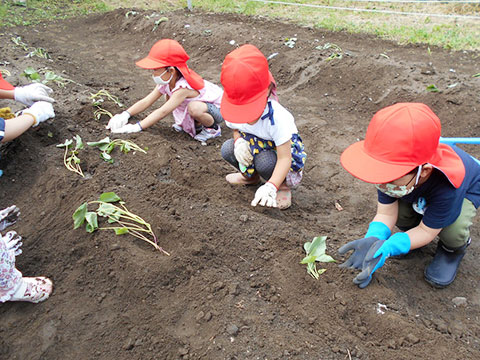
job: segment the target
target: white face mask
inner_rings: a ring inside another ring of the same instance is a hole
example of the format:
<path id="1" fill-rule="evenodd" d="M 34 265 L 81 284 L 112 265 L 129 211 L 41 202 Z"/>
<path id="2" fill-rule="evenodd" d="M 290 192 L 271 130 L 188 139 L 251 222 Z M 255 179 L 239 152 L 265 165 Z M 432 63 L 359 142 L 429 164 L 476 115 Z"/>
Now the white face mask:
<path id="1" fill-rule="evenodd" d="M 163 72 L 163 73 L 158 76 L 151 75 L 154 81 L 157 85 L 167 85 L 171 81 L 173 77 L 173 72 L 170 77 L 167 81 L 166 81 L 162 79 L 162 77 L 168 70 L 168 69 Z"/>
<path id="2" fill-rule="evenodd" d="M 415 188 L 418 183 L 421 172 L 422 166 L 419 166 L 415 179 L 415 183 L 412 187 L 407 187 L 407 185 L 397 185 L 389 183 L 381 184 L 375 184 L 375 187 L 380 191 L 393 198 L 401 198 L 405 196 L 410 194 Z"/>

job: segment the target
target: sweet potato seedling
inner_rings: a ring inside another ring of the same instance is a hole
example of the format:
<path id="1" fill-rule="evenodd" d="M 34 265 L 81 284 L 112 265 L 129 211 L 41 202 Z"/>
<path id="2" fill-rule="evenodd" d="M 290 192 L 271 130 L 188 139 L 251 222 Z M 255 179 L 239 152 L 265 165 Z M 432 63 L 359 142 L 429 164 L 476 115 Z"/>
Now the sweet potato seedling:
<path id="1" fill-rule="evenodd" d="M 106 115 L 110 118 L 114 117 L 113 116 L 113 114 L 107 110 L 102 108 L 98 106 L 95 107 L 97 108 L 94 112 L 94 116 L 96 120 L 100 120 L 102 115 Z"/>
<path id="2" fill-rule="evenodd" d="M 111 163 L 115 162 L 110 154 L 116 146 L 120 147 L 120 151 L 126 154 L 131 151 L 139 151 L 143 153 L 147 152 L 141 148 L 133 142 L 128 140 L 121 139 L 117 139 L 111 140 L 108 136 L 103 139 L 99 141 L 95 142 L 87 142 L 87 145 L 94 147 L 98 147 L 101 152 L 100 157 L 105 161 Z"/>
<path id="3" fill-rule="evenodd" d="M 107 192 L 100 195 L 99 200 L 86 202 L 79 206 L 74 213 L 72 217 L 74 222 L 74 229 L 76 229 L 86 222 L 86 231 L 92 233 L 97 230 L 113 230 L 116 235 L 130 234 L 148 243 L 158 250 L 167 255 L 171 255 L 158 245 L 157 238 L 152 229 L 151 225 L 139 216 L 129 211 L 119 196 L 113 192 Z M 98 227 L 98 216 L 106 218 L 108 224 L 113 224 L 112 226 Z M 95 211 L 88 211 L 88 205 L 99 205 Z M 118 202 L 118 206 L 113 204 Z"/>
<path id="4" fill-rule="evenodd" d="M 11 39 L 14 44 L 20 47 L 25 51 L 28 51 L 28 54 L 24 57 L 31 57 L 35 56 L 46 59 L 50 59 L 51 58 L 47 51 L 46 50 L 42 48 L 38 48 L 30 47 L 24 42 L 23 42 L 21 36 L 16 36 L 18 37 L 12 37 Z"/>
<path id="5" fill-rule="evenodd" d="M 123 105 L 116 96 L 110 94 L 107 90 L 103 89 L 101 89 L 101 90 L 94 94 L 90 93 L 90 98 L 92 101 L 94 106 L 99 106 L 105 101 L 104 97 L 111 101 L 115 103 L 118 107 L 123 107 Z"/>
<path id="6" fill-rule="evenodd" d="M 80 166 L 81 161 L 78 157 L 78 151 L 84 148 L 83 141 L 79 135 L 75 135 L 74 139 L 76 143 L 74 148 L 73 145 L 73 140 L 68 139 L 62 144 L 56 146 L 60 148 L 65 147 L 64 158 L 64 164 L 67 169 L 78 174 L 84 178 L 84 175 Z"/>
<path id="7" fill-rule="evenodd" d="M 101 89 L 101 90 L 94 94 L 90 93 L 90 98 L 92 101 L 95 108 L 94 112 L 94 116 L 96 120 L 101 120 L 102 115 L 106 115 L 110 118 L 112 118 L 113 114 L 100 106 L 105 102 L 105 99 L 109 100 L 115 103 L 118 107 L 123 107 L 123 105 L 116 96 L 112 95 L 105 89 Z"/>
<path id="8" fill-rule="evenodd" d="M 307 264 L 307 273 L 311 275 L 314 278 L 318 280 L 319 276 L 327 270 L 323 269 L 318 270 L 316 266 L 316 262 L 325 262 L 323 263 L 332 262 L 336 262 L 333 258 L 325 253 L 326 249 L 326 236 L 322 236 L 320 237 L 316 237 L 310 242 L 306 242 L 304 245 L 304 249 L 306 253 L 306 257 L 304 257 L 300 263 L 303 264 Z"/>
<path id="9" fill-rule="evenodd" d="M 58 86 L 63 88 L 69 83 L 74 81 L 70 79 L 65 78 L 45 68 L 37 71 L 32 67 L 27 67 L 21 75 L 32 81 L 37 82 L 41 82 L 42 84 L 46 84 L 50 82 L 54 83 Z M 44 80 L 41 80 L 41 73 L 45 74 L 44 75 Z"/>

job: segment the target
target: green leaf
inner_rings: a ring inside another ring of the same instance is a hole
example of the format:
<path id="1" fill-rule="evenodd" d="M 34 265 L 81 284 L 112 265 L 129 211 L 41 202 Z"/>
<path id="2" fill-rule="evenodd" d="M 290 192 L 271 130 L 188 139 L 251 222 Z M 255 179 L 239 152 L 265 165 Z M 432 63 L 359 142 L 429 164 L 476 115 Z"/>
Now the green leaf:
<path id="1" fill-rule="evenodd" d="M 128 229 L 125 227 L 121 227 L 123 228 L 116 228 L 115 231 L 116 235 L 122 235 L 128 233 Z"/>
<path id="2" fill-rule="evenodd" d="M 426 87 L 426 89 L 427 91 L 432 92 L 439 92 L 439 89 L 435 86 L 437 85 L 432 84 Z"/>
<path id="3" fill-rule="evenodd" d="M 120 218 L 120 216 L 118 212 L 116 210 L 115 212 L 109 215 L 108 218 L 108 223 L 113 223 L 117 222 Z"/>
<path id="4" fill-rule="evenodd" d="M 314 263 L 316 260 L 316 256 L 310 256 L 312 255 L 304 257 L 300 263 L 303 264 L 307 264 Z"/>
<path id="5" fill-rule="evenodd" d="M 316 261 L 321 262 L 327 263 L 328 262 L 335 262 L 335 259 L 334 259 L 330 256 L 326 254 L 323 254 L 319 256 L 316 256 Z"/>
<path id="6" fill-rule="evenodd" d="M 106 202 L 109 203 L 116 202 L 121 200 L 121 198 L 113 192 L 107 192 L 100 195 L 100 201 Z"/>
<path id="7" fill-rule="evenodd" d="M 29 75 L 38 74 L 36 70 L 32 67 L 28 67 L 24 70 L 24 74 Z"/>
<path id="8" fill-rule="evenodd" d="M 114 162 L 112 158 L 108 153 L 104 152 L 103 151 L 100 155 L 100 156 L 103 160 L 107 162 L 112 163 Z"/>
<path id="9" fill-rule="evenodd" d="M 322 236 L 320 237 L 315 237 L 312 241 L 311 243 L 307 241 L 304 245 L 304 248 L 307 254 L 308 255 L 319 256 L 325 253 L 326 249 L 326 241 L 327 237 L 326 236 Z"/>
<path id="10" fill-rule="evenodd" d="M 474 75 L 471 77 L 477 78 L 475 77 L 480 77 L 480 73 L 478 73 Z"/>
<path id="11" fill-rule="evenodd" d="M 97 210 L 97 213 L 98 215 L 106 217 L 111 216 L 117 212 L 117 208 L 113 205 L 109 203 L 105 202 L 104 202 L 100 204 Z"/>
<path id="12" fill-rule="evenodd" d="M 310 255 L 316 256 L 318 257 L 324 254 L 325 254 L 326 248 L 326 236 L 321 236 L 323 237 L 316 237 L 312 242 L 312 244 L 310 248 Z"/>
<path id="13" fill-rule="evenodd" d="M 110 142 L 112 143 L 108 144 L 104 151 L 105 153 L 110 154 L 113 150 L 115 148 L 115 144 L 114 142 Z"/>
<path id="14" fill-rule="evenodd" d="M 75 149 L 76 150 L 83 149 L 84 147 L 83 141 L 82 140 L 80 136 L 79 135 L 75 135 L 76 144 Z"/>
<path id="15" fill-rule="evenodd" d="M 87 212 L 87 203 L 85 202 L 80 206 L 78 207 L 72 216 L 72 217 L 74 221 L 74 229 L 76 229 L 78 228 L 84 223 L 86 214 Z"/>
<path id="16" fill-rule="evenodd" d="M 86 231 L 90 233 L 91 233 L 95 231 L 98 227 L 98 225 L 97 214 L 94 212 L 87 212 L 85 216 L 86 222 L 87 220 Z"/>
<path id="17" fill-rule="evenodd" d="M 87 145 L 91 146 L 95 146 L 108 145 L 111 141 L 108 136 L 103 139 L 99 141 L 95 142 L 87 142 Z"/>
<path id="18" fill-rule="evenodd" d="M 62 148 L 60 147 L 65 147 L 70 148 L 70 147 L 73 142 L 73 140 L 69 139 L 68 139 L 62 144 L 58 144 L 57 147 Z"/>

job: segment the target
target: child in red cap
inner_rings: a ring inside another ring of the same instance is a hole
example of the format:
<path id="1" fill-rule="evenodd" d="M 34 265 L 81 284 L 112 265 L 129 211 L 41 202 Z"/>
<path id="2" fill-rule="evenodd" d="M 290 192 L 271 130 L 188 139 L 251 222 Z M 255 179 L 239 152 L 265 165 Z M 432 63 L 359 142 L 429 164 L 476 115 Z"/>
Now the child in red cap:
<path id="1" fill-rule="evenodd" d="M 0 303 L 8 301 L 24 301 L 36 303 L 46 300 L 53 290 L 53 285 L 50 279 L 43 277 L 23 277 L 21 272 L 15 268 L 15 258 L 22 253 L 21 246 L 21 237 L 14 231 L 9 231 L 4 235 L 0 234 Z M 13 99 L 31 107 L 23 111 L 21 115 L 7 120 L 0 117 L 0 141 L 4 142 L 14 139 L 33 126 L 55 116 L 52 104 L 54 100 L 49 96 L 51 89 L 42 84 L 32 84 L 21 87 L 14 87 L 4 80 L 0 72 L 0 99 Z M 18 208 L 14 205 L 0 211 L 0 232 L 9 226 L 15 224 L 20 213 Z"/>
<path id="2" fill-rule="evenodd" d="M 241 172 L 227 175 L 226 179 L 230 184 L 251 185 L 258 184 L 263 177 L 267 182 L 259 187 L 251 204 L 286 209 L 291 205 L 291 187 L 297 186 L 301 182 L 306 156 L 303 144 L 295 124 L 293 116 L 282 106 L 278 103 L 275 93 L 275 83 L 268 67 L 268 62 L 264 55 L 253 45 L 243 45 L 227 55 L 222 66 L 221 75 L 221 82 L 224 88 L 224 92 L 221 104 L 221 112 L 228 127 L 233 129 L 233 139 L 227 140 L 221 148 L 222 157 Z"/>
<path id="3" fill-rule="evenodd" d="M 179 132 L 184 131 L 199 141 L 205 142 L 207 140 L 221 135 L 220 124 L 222 120 L 219 108 L 223 91 L 220 87 L 203 79 L 186 65 L 189 57 L 183 48 L 177 41 L 169 39 L 163 39 L 154 44 L 147 57 L 135 63 L 141 68 L 153 70 L 153 79 L 156 85 L 153 91 L 144 98 L 133 105 L 125 111 L 112 117 L 106 127 L 115 133 L 127 133 L 138 132 L 151 126 L 172 113 L 175 120 L 174 129 Z M 163 95 L 166 95 L 166 103 L 142 120 L 134 124 L 128 124 L 129 117 L 142 113 Z M 202 128 L 198 135 L 197 128 Z"/>
<path id="4" fill-rule="evenodd" d="M 439 240 L 435 256 L 423 273 L 426 281 L 438 288 L 446 287 L 454 281 L 460 263 L 470 242 L 470 228 L 480 202 L 480 165 L 476 160 L 459 148 L 440 143 L 441 127 L 440 121 L 428 106 L 420 103 L 399 103 L 381 110 L 375 114 L 370 123 L 364 141 L 357 142 L 346 149 L 341 156 L 341 164 L 352 175 L 366 182 L 375 184 L 378 196 L 377 212 L 364 238 L 347 243 L 338 250 L 341 255 L 353 249 L 352 255 L 341 266 L 363 270 L 353 280 L 361 289 L 369 285 L 373 273 L 383 265 L 388 257 L 403 255 L 414 249 L 427 245 L 438 235 Z M 395 224 L 401 231 L 391 235 Z"/>

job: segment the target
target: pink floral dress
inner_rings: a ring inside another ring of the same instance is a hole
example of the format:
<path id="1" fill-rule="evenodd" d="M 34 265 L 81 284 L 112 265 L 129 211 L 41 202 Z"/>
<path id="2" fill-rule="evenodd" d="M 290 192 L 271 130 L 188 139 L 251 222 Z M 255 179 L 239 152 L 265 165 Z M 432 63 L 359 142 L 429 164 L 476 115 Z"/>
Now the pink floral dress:
<path id="1" fill-rule="evenodd" d="M 10 300 L 12 296 L 21 284 L 22 273 L 15 268 L 15 251 L 8 249 L 6 241 L 7 238 L 0 236 L 0 302 L 5 302 Z"/>
<path id="2" fill-rule="evenodd" d="M 196 135 L 194 119 L 189 115 L 187 107 L 191 101 L 201 101 L 207 103 L 211 103 L 220 108 L 221 99 L 224 91 L 218 86 L 204 79 L 205 87 L 197 91 L 201 94 L 194 98 L 188 98 L 177 107 L 172 113 L 176 124 L 182 127 L 184 131 L 193 137 Z M 178 89 L 183 88 L 194 90 L 182 76 L 176 83 L 174 89 L 170 90 L 169 85 L 161 85 L 157 86 L 158 91 L 163 94 L 170 96 Z"/>

